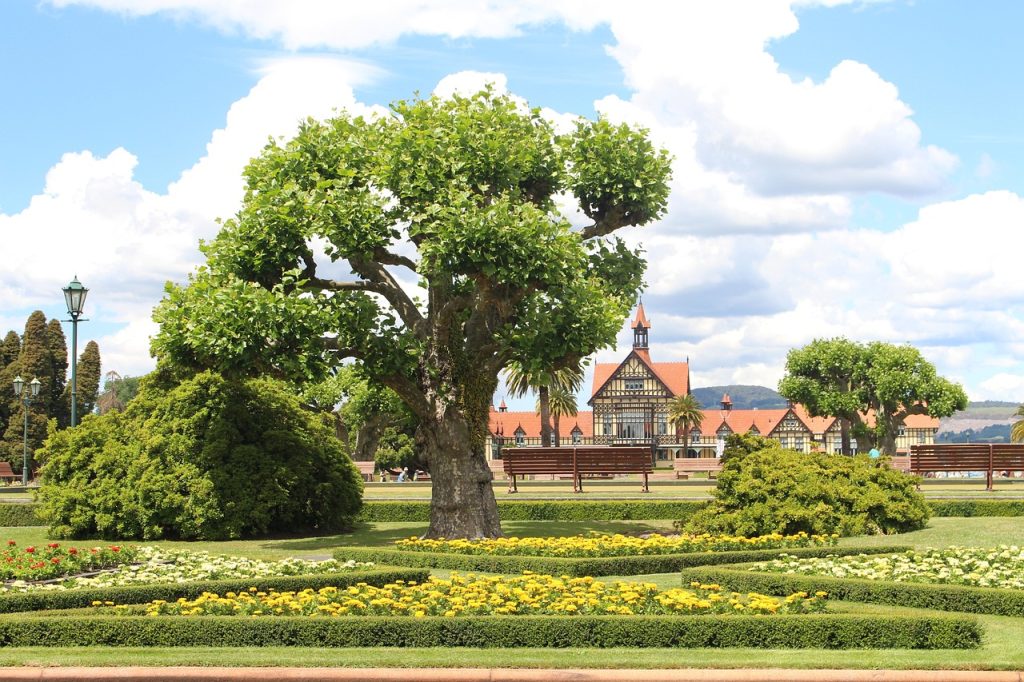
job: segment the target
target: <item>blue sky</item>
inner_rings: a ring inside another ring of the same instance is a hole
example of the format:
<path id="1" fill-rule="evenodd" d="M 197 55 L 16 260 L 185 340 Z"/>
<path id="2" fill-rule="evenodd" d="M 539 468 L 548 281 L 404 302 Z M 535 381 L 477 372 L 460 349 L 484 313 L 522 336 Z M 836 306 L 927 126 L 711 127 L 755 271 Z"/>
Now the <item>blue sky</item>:
<path id="1" fill-rule="evenodd" d="M 10 247 L 0 257 L 0 331 L 19 327 L 33 308 L 61 316 L 60 287 L 76 273 L 92 290 L 85 338 L 98 338 L 108 368 L 132 375 L 148 369 L 149 314 L 167 279 L 182 281 L 199 261 L 195 243 L 216 233 L 215 217 L 228 217 L 238 204 L 240 168 L 269 135 L 288 135 L 301 115 L 327 116 L 335 106 L 366 111 L 414 93 L 475 87 L 489 79 L 552 114 L 603 115 L 644 125 L 677 157 L 673 193 L 667 219 L 632 236 L 651 254 L 646 297 L 654 359 L 691 359 L 695 385 L 778 382 L 786 350 L 825 335 L 913 343 L 975 398 L 1024 400 L 1024 319 L 1020 304 L 1024 288 L 1013 258 L 1024 216 L 1024 90 L 1022 83 L 1024 4 L 1009 2 L 968 3 L 944 0 L 839 3 L 780 2 L 587 3 L 585 15 L 574 1 L 439 4 L 404 0 L 370 8 L 320 1 L 257 3 L 186 0 L 9 0 L 0 6 L 0 235 Z M 625 350 L 608 350 L 599 359 L 619 358 Z"/>

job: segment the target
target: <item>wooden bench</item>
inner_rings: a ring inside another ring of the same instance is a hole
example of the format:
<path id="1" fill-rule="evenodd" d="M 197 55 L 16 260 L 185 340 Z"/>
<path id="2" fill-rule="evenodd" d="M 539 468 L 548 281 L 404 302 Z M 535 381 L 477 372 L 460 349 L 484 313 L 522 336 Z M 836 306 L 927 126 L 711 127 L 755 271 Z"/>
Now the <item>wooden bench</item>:
<path id="1" fill-rule="evenodd" d="M 0 479 L 11 481 L 15 481 L 19 478 L 14 472 L 9 462 L 0 462 Z"/>
<path id="2" fill-rule="evenodd" d="M 642 447 L 609 447 L 561 447 L 507 448 L 502 451 L 502 463 L 504 472 L 509 480 L 509 493 L 517 492 L 517 476 L 536 475 L 572 475 L 575 492 L 582 492 L 582 475 L 609 475 L 635 473 L 643 475 L 643 492 L 649 492 L 648 476 L 653 470 L 650 449 Z"/>
<path id="3" fill-rule="evenodd" d="M 673 461 L 673 468 L 677 478 L 685 478 L 690 474 L 702 472 L 707 472 L 709 479 L 714 477 L 714 475 L 721 471 L 722 467 L 720 459 L 716 458 L 678 458 Z"/>
<path id="4" fill-rule="evenodd" d="M 372 481 L 375 468 L 375 461 L 355 461 L 354 463 L 366 482 Z"/>
<path id="5" fill-rule="evenodd" d="M 891 458 L 890 465 L 896 470 L 904 472 L 911 472 L 911 460 L 910 456 L 896 456 Z"/>
<path id="6" fill-rule="evenodd" d="M 1024 444 L 985 444 L 970 443 L 958 444 L 911 445 L 910 472 L 917 474 L 948 472 L 981 472 L 986 475 L 986 490 L 993 491 L 993 480 L 995 472 L 1005 472 L 1024 471 Z"/>

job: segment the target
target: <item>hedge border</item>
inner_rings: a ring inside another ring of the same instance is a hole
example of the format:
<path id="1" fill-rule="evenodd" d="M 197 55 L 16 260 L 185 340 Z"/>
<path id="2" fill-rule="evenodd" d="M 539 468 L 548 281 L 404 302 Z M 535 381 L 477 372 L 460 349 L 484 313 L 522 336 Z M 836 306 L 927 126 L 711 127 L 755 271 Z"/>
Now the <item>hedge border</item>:
<path id="1" fill-rule="evenodd" d="M 229 591 L 244 591 L 256 586 L 260 590 L 296 591 L 308 588 L 317 589 L 329 586 L 343 588 L 362 582 L 374 586 L 381 586 L 399 580 L 423 582 L 429 578 L 429 570 L 402 568 L 288 576 L 271 576 L 256 578 L 91 588 L 2 594 L 0 598 L 0 613 L 11 613 L 89 607 L 93 601 L 112 601 L 119 604 L 143 604 L 158 599 L 173 601 L 182 597 L 193 600 L 205 592 L 223 593 Z"/>
<path id="2" fill-rule="evenodd" d="M 453 618 L 369 617 L 321 618 L 270 617 L 260 618 L 214 617 L 65 616 L 24 618 L 0 617 L 0 646 L 126 646 L 138 647 L 171 646 L 444 647 L 575 647 L 596 648 L 619 647 L 731 647 L 835 649 L 846 648 L 965 649 L 980 646 L 982 629 L 975 619 L 950 617 L 886 617 L 843 614 L 809 614 L 769 616 L 496 616 Z"/>
<path id="3" fill-rule="evenodd" d="M 910 550 L 908 546 L 868 547 L 830 547 L 791 548 L 719 552 L 699 552 L 676 554 L 581 558 L 477 555 L 415 551 L 374 547 L 347 547 L 337 552 L 335 556 L 358 561 L 372 560 L 383 564 L 440 569 L 473 570 L 497 573 L 516 574 L 526 571 L 544 574 L 579 576 L 636 575 L 675 572 L 687 567 L 714 564 L 736 564 L 772 559 L 784 554 L 806 557 L 817 557 L 866 553 L 895 553 Z"/>
<path id="4" fill-rule="evenodd" d="M 9 502 L 0 502 L 0 526 L 5 527 L 14 527 L 35 526 L 42 525 L 43 521 L 36 516 L 36 512 L 40 505 L 32 502 L 25 503 Z"/>
<path id="5" fill-rule="evenodd" d="M 950 611 L 1024 617 L 1024 591 L 968 586 L 839 578 L 828 576 L 758 572 L 727 566 L 686 568 L 681 574 L 683 585 L 693 581 L 716 583 L 735 591 L 754 591 L 769 594 L 788 594 L 799 591 L 813 592 L 821 590 L 828 592 L 831 599 L 885 604 Z"/>

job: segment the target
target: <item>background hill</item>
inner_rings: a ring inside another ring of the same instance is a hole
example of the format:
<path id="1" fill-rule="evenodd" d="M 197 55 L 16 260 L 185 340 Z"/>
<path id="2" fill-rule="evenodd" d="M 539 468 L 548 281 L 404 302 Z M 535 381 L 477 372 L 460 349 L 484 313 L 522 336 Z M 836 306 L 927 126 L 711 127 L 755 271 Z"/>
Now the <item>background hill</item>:
<path id="1" fill-rule="evenodd" d="M 752 385 L 726 385 L 692 389 L 693 394 L 705 409 L 718 409 L 723 393 L 729 393 L 734 409 L 770 409 L 783 408 L 787 407 L 787 401 L 775 391 L 767 387 Z"/>

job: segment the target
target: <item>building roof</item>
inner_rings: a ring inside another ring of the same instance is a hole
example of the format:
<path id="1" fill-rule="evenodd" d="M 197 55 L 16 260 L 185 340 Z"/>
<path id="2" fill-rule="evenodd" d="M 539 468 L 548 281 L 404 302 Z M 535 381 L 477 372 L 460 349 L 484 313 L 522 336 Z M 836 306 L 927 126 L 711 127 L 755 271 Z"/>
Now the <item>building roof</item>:
<path id="1" fill-rule="evenodd" d="M 592 387 L 591 401 L 616 371 L 620 367 L 628 360 L 631 355 L 636 355 L 661 382 L 676 396 L 689 393 L 689 368 L 687 362 L 652 362 L 648 349 L 635 349 L 620 363 L 596 363 Z"/>
<path id="2" fill-rule="evenodd" d="M 651 329 L 651 325 L 646 317 L 642 302 L 639 303 L 632 326 L 633 330 L 640 326 L 641 326 L 647 329 Z"/>
<path id="3" fill-rule="evenodd" d="M 505 438 L 512 438 L 518 428 L 522 428 L 526 437 L 540 438 L 540 416 L 532 411 L 501 412 L 491 409 L 489 416 L 489 423 L 488 430 L 491 435 L 497 435 L 500 426 L 502 434 Z M 593 434 L 593 420 L 591 411 L 580 411 L 576 416 L 561 416 L 559 429 L 561 438 L 567 438 L 577 425 L 584 438 L 591 438 Z"/>

